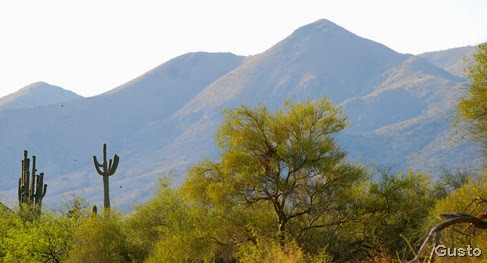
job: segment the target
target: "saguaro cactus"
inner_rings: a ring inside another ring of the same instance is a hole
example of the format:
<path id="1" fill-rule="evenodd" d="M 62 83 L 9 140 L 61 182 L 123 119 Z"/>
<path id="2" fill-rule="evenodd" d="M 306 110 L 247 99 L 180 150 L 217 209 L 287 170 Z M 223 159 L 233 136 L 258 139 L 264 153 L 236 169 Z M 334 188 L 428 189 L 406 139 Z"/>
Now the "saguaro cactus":
<path id="1" fill-rule="evenodd" d="M 44 174 L 43 172 L 36 176 L 36 156 L 32 156 L 32 173 L 29 169 L 30 165 L 30 159 L 27 157 L 28 153 L 25 149 L 24 152 L 24 158 L 21 163 L 22 163 L 22 167 L 21 178 L 19 178 L 18 197 L 19 201 L 19 205 L 32 205 L 38 214 L 40 214 L 42 205 L 42 200 L 46 194 L 47 188 L 47 184 L 43 184 Z"/>
<path id="2" fill-rule="evenodd" d="M 103 163 L 99 163 L 97 160 L 96 156 L 93 156 L 94 164 L 97 171 L 99 175 L 103 176 L 104 192 L 104 206 L 105 210 L 110 208 L 109 187 L 109 176 L 113 175 L 115 172 L 118 166 L 119 160 L 119 155 L 115 154 L 112 162 L 112 159 L 110 159 L 107 164 L 106 149 L 106 144 L 103 144 Z"/>

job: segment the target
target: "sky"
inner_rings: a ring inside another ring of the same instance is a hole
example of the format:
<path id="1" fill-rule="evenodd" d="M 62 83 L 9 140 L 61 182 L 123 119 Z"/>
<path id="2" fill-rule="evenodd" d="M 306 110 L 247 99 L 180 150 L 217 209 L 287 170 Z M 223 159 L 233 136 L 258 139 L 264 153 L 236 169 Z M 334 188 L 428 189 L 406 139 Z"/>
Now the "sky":
<path id="1" fill-rule="evenodd" d="M 289 35 L 297 28 L 323 18 L 327 19 L 358 35 L 386 45 L 398 52 L 414 54 L 482 43 L 487 40 L 487 0 L 417 0 L 399 1 L 383 0 L 289 1 L 257 0 L 235 1 L 221 0 L 138 1 L 110 0 L 96 1 L 36 0 L 30 1 L 0 1 L 0 98 L 34 82 L 43 81 L 75 92 L 83 96 L 94 96 L 116 87 L 175 57 L 190 52 L 204 51 L 211 52 L 231 52 L 238 55 L 253 55 L 261 53 Z"/>

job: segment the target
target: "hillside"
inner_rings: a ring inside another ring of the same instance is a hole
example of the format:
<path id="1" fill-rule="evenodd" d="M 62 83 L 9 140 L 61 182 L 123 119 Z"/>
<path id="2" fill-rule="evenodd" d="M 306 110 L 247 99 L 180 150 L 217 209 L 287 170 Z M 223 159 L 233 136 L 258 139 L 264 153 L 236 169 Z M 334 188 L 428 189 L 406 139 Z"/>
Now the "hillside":
<path id="1" fill-rule="evenodd" d="M 465 47 L 461 47 L 441 51 L 429 52 L 418 55 L 418 56 L 423 58 L 435 65 L 442 68 L 451 73 L 460 76 L 465 76 L 467 67 L 473 62 L 472 57 L 476 50 L 476 46 L 469 46 Z"/>

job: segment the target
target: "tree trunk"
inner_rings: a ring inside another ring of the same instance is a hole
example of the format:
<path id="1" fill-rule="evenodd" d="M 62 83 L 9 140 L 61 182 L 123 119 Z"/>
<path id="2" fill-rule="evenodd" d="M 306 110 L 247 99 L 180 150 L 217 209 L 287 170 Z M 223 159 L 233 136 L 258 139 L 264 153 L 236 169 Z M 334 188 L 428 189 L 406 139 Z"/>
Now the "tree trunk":
<path id="1" fill-rule="evenodd" d="M 285 244 L 285 234 L 286 228 L 287 218 L 283 217 L 282 220 L 280 217 L 279 220 L 279 242 L 282 248 Z"/>

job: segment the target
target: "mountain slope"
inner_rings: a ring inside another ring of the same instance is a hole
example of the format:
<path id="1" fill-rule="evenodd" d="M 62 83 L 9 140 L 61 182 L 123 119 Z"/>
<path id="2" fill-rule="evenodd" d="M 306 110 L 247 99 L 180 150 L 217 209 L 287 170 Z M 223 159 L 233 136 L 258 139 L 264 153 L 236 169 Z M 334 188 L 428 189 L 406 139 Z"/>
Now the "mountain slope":
<path id="1" fill-rule="evenodd" d="M 0 98 L 0 111 L 6 110 L 10 110 L 26 108 L 32 108 L 34 107 L 55 104 L 67 101 L 84 98 L 70 91 L 42 82 L 36 82 L 19 90 L 16 92 L 6 96 Z"/>
<path id="2" fill-rule="evenodd" d="M 427 60 L 433 64 L 455 75 L 461 76 L 465 76 L 466 72 L 466 69 L 470 66 L 473 61 L 472 59 L 473 55 L 476 51 L 476 46 L 468 46 L 466 47 L 462 47 L 456 48 L 440 51 L 423 53 L 418 56 Z"/>
<path id="3" fill-rule="evenodd" d="M 297 30 L 290 36 L 263 53 L 249 58 L 239 67 L 208 87 L 178 112 L 176 116 L 183 116 L 193 112 L 206 110 L 218 105 L 224 106 L 238 103 L 255 104 L 265 101 L 275 107 L 281 103 L 273 104 L 271 100 L 280 101 L 287 98 L 302 99 L 314 93 L 315 96 L 326 94 L 333 102 L 337 103 L 354 96 L 367 94 L 378 81 L 377 77 L 383 72 L 407 59 L 407 55 L 400 54 L 380 44 L 357 36 L 350 32 L 327 20 L 320 20 L 308 25 L 304 26 Z"/>
<path id="4" fill-rule="evenodd" d="M 343 105 L 350 118 L 352 125 L 352 131 L 363 132 L 369 132 L 386 126 L 416 118 L 422 115 L 431 115 L 433 112 L 440 113 L 451 110 L 451 105 L 458 96 L 456 87 L 466 81 L 463 78 L 453 75 L 446 71 L 431 64 L 422 58 L 416 57 L 411 57 L 398 66 L 392 68 L 383 74 L 384 78 L 382 82 L 374 87 L 374 90 L 365 96 L 355 98 L 346 101 Z"/>
<path id="5" fill-rule="evenodd" d="M 229 71 L 233 69 L 242 63 L 244 57 L 236 56 L 230 53 L 216 53 L 212 54 L 203 52 L 189 53 L 175 58 L 131 81 L 96 98 L 97 99 L 103 99 L 107 97 L 125 108 L 134 102 L 134 98 L 138 98 L 139 102 L 138 109 L 147 112 L 162 112 L 166 116 L 172 114 L 196 95 L 205 87 Z"/>

